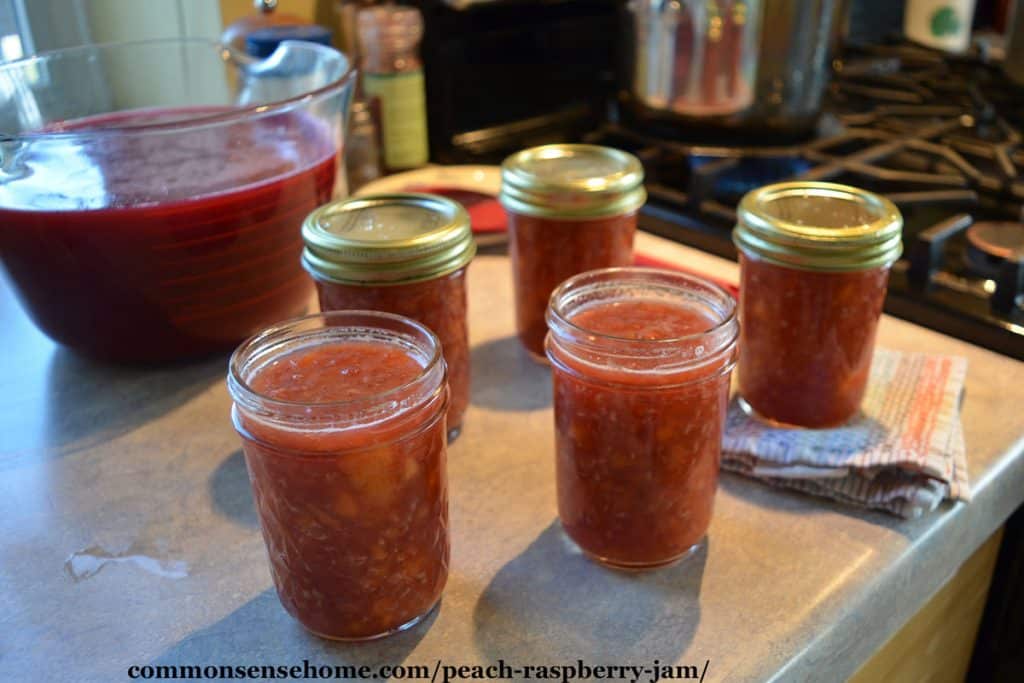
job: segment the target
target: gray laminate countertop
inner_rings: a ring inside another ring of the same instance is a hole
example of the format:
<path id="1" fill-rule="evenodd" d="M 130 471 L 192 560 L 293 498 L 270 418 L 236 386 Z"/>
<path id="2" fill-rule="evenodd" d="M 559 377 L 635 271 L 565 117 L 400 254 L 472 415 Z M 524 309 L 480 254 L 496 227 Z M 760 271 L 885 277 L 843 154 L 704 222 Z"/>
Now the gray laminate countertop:
<path id="1" fill-rule="evenodd" d="M 589 563 L 564 540 L 556 519 L 553 472 L 553 435 L 548 370 L 528 360 L 514 339 L 509 262 L 501 255 L 481 255 L 470 269 L 474 388 L 463 434 L 448 451 L 454 559 L 441 607 L 420 626 L 394 637 L 362 645 L 331 644 L 309 635 L 281 609 L 272 587 L 237 437 L 229 424 L 224 358 L 150 371 L 98 366 L 55 346 L 36 331 L 0 280 L 0 681 L 125 681 L 130 665 L 243 665 L 340 664 L 473 665 L 504 661 L 513 665 L 682 663 L 705 667 L 707 681 L 839 680 L 855 671 L 1024 500 L 1024 364 L 890 317 L 883 319 L 880 345 L 962 355 L 970 360 L 963 414 L 974 502 L 950 505 L 912 522 L 849 508 L 724 475 L 708 537 L 700 551 L 675 567 L 647 574 L 617 574 Z M 735 277 L 735 265 L 644 234 L 638 250 L 725 277 Z"/>

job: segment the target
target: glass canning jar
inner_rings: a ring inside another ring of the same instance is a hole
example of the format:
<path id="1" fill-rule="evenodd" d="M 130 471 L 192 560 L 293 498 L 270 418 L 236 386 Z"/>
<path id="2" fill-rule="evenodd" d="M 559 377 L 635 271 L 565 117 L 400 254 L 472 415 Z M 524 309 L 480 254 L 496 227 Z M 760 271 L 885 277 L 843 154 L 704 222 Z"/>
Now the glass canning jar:
<path id="1" fill-rule="evenodd" d="M 429 327 L 440 339 L 448 367 L 451 398 L 447 419 L 449 435 L 453 438 L 460 432 L 470 395 L 470 358 L 467 315 L 466 269 L 476 252 L 468 215 L 459 203 L 436 195 L 406 193 L 371 195 L 328 203 L 309 215 L 303 225 L 303 264 L 316 283 L 321 310 L 370 309 L 411 317 Z"/>
<path id="2" fill-rule="evenodd" d="M 716 488 L 731 371 L 735 363 L 738 328 L 733 297 L 709 281 L 673 272 L 642 268 L 613 268 L 586 272 L 569 279 L 553 292 L 546 318 L 551 329 L 545 346 L 552 368 L 556 430 L 556 480 L 559 518 L 567 534 L 589 555 L 602 563 L 622 568 L 643 569 L 666 565 L 686 555 L 708 531 Z"/>
<path id="3" fill-rule="evenodd" d="M 275 587 L 284 608 L 312 633 L 335 640 L 367 640 L 408 628 L 426 615 L 438 602 L 448 574 L 449 550 L 445 423 L 447 403 L 446 372 L 437 337 L 421 324 L 399 316 L 369 311 L 343 311 L 298 318 L 269 328 L 244 342 L 231 357 L 228 379 L 234 425 L 240 435 Z"/>
<path id="4" fill-rule="evenodd" d="M 544 360 L 545 313 L 551 293 L 562 281 L 580 272 L 607 267 L 631 265 L 637 212 L 646 199 L 641 163 L 632 155 L 615 149 L 592 145 L 556 144 L 527 149 L 508 157 L 503 163 L 500 199 L 508 214 L 518 336 L 526 349 L 535 359 Z"/>
<path id="5" fill-rule="evenodd" d="M 753 416 L 774 424 L 822 429 L 844 423 L 857 413 L 866 387 L 891 264 L 901 255 L 902 218 L 897 208 L 885 198 L 857 188 L 828 183 L 798 181 L 767 186 L 750 192 L 741 201 L 733 237 L 740 254 L 741 277 L 740 300 L 741 337 L 738 373 L 740 405 Z"/>

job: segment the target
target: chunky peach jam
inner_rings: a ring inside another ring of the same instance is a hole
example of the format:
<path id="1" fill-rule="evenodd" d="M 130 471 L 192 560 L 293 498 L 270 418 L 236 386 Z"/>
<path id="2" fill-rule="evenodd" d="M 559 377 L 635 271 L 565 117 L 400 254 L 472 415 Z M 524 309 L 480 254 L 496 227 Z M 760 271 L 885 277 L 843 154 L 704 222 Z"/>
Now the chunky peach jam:
<path id="1" fill-rule="evenodd" d="M 586 219 L 564 220 L 519 214 L 509 209 L 510 252 L 513 269 L 517 333 L 522 344 L 532 354 L 542 357 L 547 329 L 545 314 L 551 294 L 560 283 L 578 273 L 599 268 L 631 265 L 633 256 L 633 244 L 636 228 L 636 214 Z"/>
<path id="2" fill-rule="evenodd" d="M 367 309 L 384 311 L 416 319 L 436 333 L 441 342 L 445 359 L 449 370 L 449 384 L 451 395 L 447 418 L 448 430 L 453 435 L 460 430 L 470 397 L 470 360 L 467 315 L 466 267 L 434 279 L 401 284 L 384 284 L 370 285 L 348 284 L 322 279 L 315 276 L 321 310 Z"/>
<path id="3" fill-rule="evenodd" d="M 444 196 L 411 193 L 362 196 L 329 203 L 313 211 L 303 223 L 303 265 L 316 281 L 321 310 L 377 310 L 409 317 L 422 323 L 439 336 L 449 371 L 451 398 L 448 413 L 449 437 L 454 438 L 461 428 L 470 393 L 470 364 L 467 314 L 466 269 L 477 251 L 466 209 Z"/>
<path id="4" fill-rule="evenodd" d="M 776 265 L 741 252 L 741 335 L 738 374 L 740 395 L 754 413 L 770 421 L 813 428 L 829 427 L 844 423 L 857 413 L 868 381 L 878 324 L 885 299 L 889 270 L 888 265 L 861 271 L 839 272 L 817 272 Z"/>
<path id="5" fill-rule="evenodd" d="M 730 373 L 734 364 L 737 328 L 732 297 L 709 282 L 677 273 L 636 268 L 596 270 L 570 279 L 555 291 L 547 317 L 551 328 L 546 350 L 553 369 L 556 434 L 556 474 L 559 516 L 566 533 L 589 555 L 608 565 L 630 568 L 649 568 L 668 564 L 682 557 L 708 532 L 717 480 Z"/>
<path id="6" fill-rule="evenodd" d="M 436 338 L 424 327 L 402 317 L 366 312 L 340 312 L 299 319 L 271 329 L 244 343 L 232 359 L 228 383 L 234 399 L 233 420 L 240 434 L 276 589 L 284 607 L 307 629 L 323 637 L 346 640 L 371 639 L 414 625 L 437 604 L 447 578 L 449 557 L 445 460 L 445 372 Z"/>
<path id="7" fill-rule="evenodd" d="M 518 336 L 526 350 L 537 359 L 544 359 L 545 315 L 549 298 L 556 287 L 569 277 L 593 269 L 631 265 L 637 212 L 646 199 L 643 166 L 635 156 L 610 147 L 582 144 L 550 144 L 523 150 L 506 158 L 502 165 L 502 184 L 499 198 L 507 213 L 515 290 L 515 304 Z"/>
<path id="8" fill-rule="evenodd" d="M 806 181 L 794 181 L 765 186 L 745 194 L 738 206 L 733 239 L 740 254 L 741 277 L 740 300 L 741 333 L 739 367 L 739 404 L 748 414 L 774 424 L 792 427 L 825 428 L 843 424 L 857 413 L 868 381 L 877 327 L 886 294 L 889 270 L 902 251 L 902 215 L 890 200 L 865 190 L 840 184 Z"/>

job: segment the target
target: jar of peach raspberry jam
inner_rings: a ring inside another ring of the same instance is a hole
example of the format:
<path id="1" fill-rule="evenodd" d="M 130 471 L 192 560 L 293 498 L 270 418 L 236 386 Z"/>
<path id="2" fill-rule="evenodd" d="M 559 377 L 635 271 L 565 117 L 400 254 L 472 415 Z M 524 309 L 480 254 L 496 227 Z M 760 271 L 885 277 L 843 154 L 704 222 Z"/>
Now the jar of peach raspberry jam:
<path id="1" fill-rule="evenodd" d="M 423 325 L 408 318 L 375 311 L 339 311 L 293 319 L 267 329 L 243 343 L 231 358 L 227 384 L 233 400 L 232 419 L 240 436 L 275 586 L 283 607 L 312 633 L 335 640 L 368 640 L 408 628 L 428 614 L 438 602 L 448 577 L 449 539 L 445 423 L 447 404 L 446 371 L 438 338 Z"/>
<path id="2" fill-rule="evenodd" d="M 725 414 L 738 332 L 733 297 L 706 280 L 673 272 L 641 268 L 612 268 L 586 272 L 567 280 L 552 294 L 548 315 L 547 354 L 552 367 L 556 437 L 556 481 L 559 518 L 566 533 L 585 553 L 605 565 L 633 569 L 658 568 L 682 558 L 704 537 L 709 527 L 717 484 Z"/>
<path id="3" fill-rule="evenodd" d="M 733 238 L 739 250 L 741 271 L 740 317 L 741 329 L 738 372 L 740 405 L 753 416 L 777 425 L 822 428 L 843 424 L 857 413 L 865 391 L 891 266 L 901 253 L 902 217 L 894 204 L 883 197 L 854 187 L 828 183 L 798 181 L 767 186 L 748 193 L 740 202 Z"/>
<path id="4" fill-rule="evenodd" d="M 442 196 L 410 193 L 371 195 L 341 200 L 321 206 L 307 217 L 302 230 L 305 246 L 301 261 L 316 283 L 321 310 L 369 309 L 411 317 L 429 327 L 440 339 L 448 367 L 451 398 L 447 418 L 448 435 L 453 439 L 461 430 L 470 395 L 470 359 L 467 308 L 466 271 L 476 251 L 467 211 L 458 203 Z"/>
<path id="5" fill-rule="evenodd" d="M 638 210 L 647 198 L 643 183 L 643 168 L 635 156 L 613 148 L 578 144 L 554 144 L 527 149 L 510 156 L 503 162 L 500 201 L 507 210 L 518 336 L 525 349 L 537 360 L 544 360 L 545 314 L 551 292 L 564 280 L 583 271 L 607 267 L 631 265 Z"/>

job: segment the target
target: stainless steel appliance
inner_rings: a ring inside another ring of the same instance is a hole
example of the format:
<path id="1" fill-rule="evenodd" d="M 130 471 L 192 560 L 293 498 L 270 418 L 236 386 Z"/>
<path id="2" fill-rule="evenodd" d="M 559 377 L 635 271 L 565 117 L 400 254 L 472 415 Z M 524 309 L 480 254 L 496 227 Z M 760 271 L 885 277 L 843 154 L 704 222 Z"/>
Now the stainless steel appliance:
<path id="1" fill-rule="evenodd" d="M 757 69 L 757 52 L 761 37 L 761 16 L 762 0 L 632 0 L 628 6 L 634 17 L 634 57 L 633 92 L 640 102 L 650 107 L 689 116 L 699 117 L 734 114 L 748 109 L 753 102 Z"/>
<path id="2" fill-rule="evenodd" d="M 700 135 L 713 128 L 763 133 L 769 131 L 797 135 L 810 133 L 818 116 L 830 73 L 829 58 L 841 13 L 839 0 L 631 0 L 628 5 L 632 21 L 629 102 L 632 113 L 641 120 L 672 124 Z"/>

